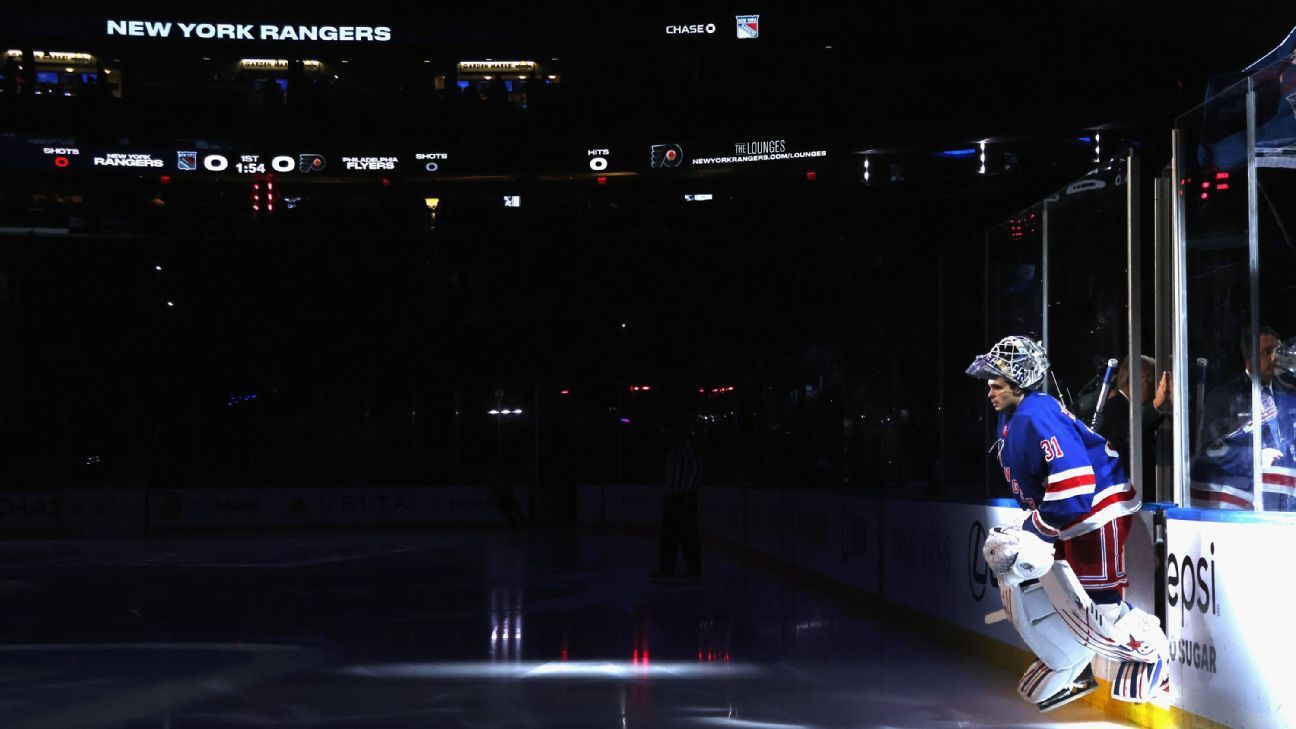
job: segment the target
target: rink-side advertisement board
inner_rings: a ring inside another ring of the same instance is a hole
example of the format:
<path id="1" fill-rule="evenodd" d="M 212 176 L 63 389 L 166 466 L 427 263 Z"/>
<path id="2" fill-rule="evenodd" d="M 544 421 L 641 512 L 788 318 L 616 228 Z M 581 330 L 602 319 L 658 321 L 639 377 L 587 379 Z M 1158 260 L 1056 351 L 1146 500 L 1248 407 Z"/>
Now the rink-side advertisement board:
<path id="1" fill-rule="evenodd" d="M 1022 645 L 1011 625 L 1006 620 L 986 626 L 985 615 L 1003 608 L 997 588 L 981 552 L 988 530 L 995 525 L 1022 522 L 1025 512 L 1004 500 L 985 505 L 922 501 L 886 500 L 882 509 L 885 528 L 883 548 L 883 593 L 886 600 L 920 611 L 961 627 L 1006 643 Z"/>
<path id="2" fill-rule="evenodd" d="M 789 502 L 789 508 L 784 512 L 789 520 L 786 559 L 797 566 L 873 594 L 878 594 L 881 589 L 879 564 L 880 542 L 880 501 L 876 498 L 829 492 L 799 495 Z"/>
<path id="3" fill-rule="evenodd" d="M 429 524 L 503 524 L 504 519 L 493 495 L 483 487 L 470 486 L 422 488 L 345 488 L 162 490 L 150 494 L 150 524 L 156 528 L 223 527 L 256 527 Z M 526 504 L 525 489 L 514 489 L 520 503 Z"/>
<path id="4" fill-rule="evenodd" d="M 700 521 L 704 533 L 738 544 L 762 555 L 792 564 L 808 572 L 829 578 L 873 594 L 880 590 L 881 502 L 877 497 L 836 491 L 820 492 L 767 489 L 710 488 L 702 491 Z"/>
<path id="5" fill-rule="evenodd" d="M 743 502 L 743 491 L 735 488 L 702 488 L 699 495 L 699 524 L 701 531 L 705 534 L 723 539 L 732 543 L 741 544 L 744 537 Z"/>
<path id="6" fill-rule="evenodd" d="M 660 484 L 583 484 L 578 486 L 577 519 L 579 524 L 598 525 L 617 525 L 654 526 L 660 523 L 664 487 Z"/>
<path id="7" fill-rule="evenodd" d="M 72 491 L 11 491 L 0 494 L 0 534 L 15 535 L 38 533 L 97 536 L 133 535 L 143 531 L 145 498 L 141 491 L 87 489 Z"/>
<path id="8" fill-rule="evenodd" d="M 1175 689 L 1175 705 L 1196 715 L 1234 727 L 1263 727 L 1296 726 L 1296 702 L 1292 702 L 1291 665 L 1296 649 L 1292 580 L 1285 567 L 1296 545 L 1296 525 L 1288 515 L 1265 516 L 1239 512 L 1202 512 L 1184 509 L 1170 511 L 1167 528 L 1166 603 L 1171 654 L 1171 679 Z"/>
<path id="9" fill-rule="evenodd" d="M 883 593 L 886 600 L 903 605 L 975 632 L 1026 649 L 1007 620 L 987 626 L 985 616 L 1002 608 L 996 581 L 991 576 L 981 552 L 988 529 L 999 524 L 1021 524 L 1027 514 L 1008 499 L 998 499 L 988 504 L 966 504 L 925 501 L 886 500 L 883 504 L 884 542 Z M 1127 595 L 1135 603 L 1150 607 L 1153 593 L 1153 551 L 1150 512 L 1136 515 L 1127 546 L 1127 568 L 1132 586 Z"/>

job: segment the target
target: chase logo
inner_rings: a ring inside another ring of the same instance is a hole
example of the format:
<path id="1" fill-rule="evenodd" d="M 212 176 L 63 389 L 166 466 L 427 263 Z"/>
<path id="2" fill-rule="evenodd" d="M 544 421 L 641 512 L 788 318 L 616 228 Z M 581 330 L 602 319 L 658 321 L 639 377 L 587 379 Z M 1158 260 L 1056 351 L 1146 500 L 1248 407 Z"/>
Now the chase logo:
<path id="1" fill-rule="evenodd" d="M 659 145 L 652 145 L 651 150 L 651 168 L 674 168 L 679 166 L 683 160 L 682 148 L 676 144 L 663 144 Z"/>
<path id="2" fill-rule="evenodd" d="M 738 39 L 756 39 L 759 35 L 759 15 L 740 15 L 736 16 L 737 26 L 736 31 Z"/>

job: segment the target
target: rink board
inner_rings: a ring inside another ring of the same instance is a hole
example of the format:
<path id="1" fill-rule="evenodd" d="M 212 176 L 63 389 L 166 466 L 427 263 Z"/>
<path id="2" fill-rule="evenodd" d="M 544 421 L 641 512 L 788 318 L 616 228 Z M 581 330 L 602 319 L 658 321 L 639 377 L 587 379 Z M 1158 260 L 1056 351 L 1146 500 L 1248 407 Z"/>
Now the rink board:
<path id="1" fill-rule="evenodd" d="M 138 490 L 85 490 L 62 491 L 7 491 L 0 494 L 0 535 L 55 534 L 66 536 L 133 536 L 143 531 L 145 522 L 145 494 Z"/>
<path id="2" fill-rule="evenodd" d="M 1249 729 L 1296 725 L 1296 707 L 1291 700 L 1290 664 L 1296 652 L 1296 640 L 1293 636 L 1292 580 L 1285 567 L 1296 541 L 1296 529 L 1289 518 L 1233 512 L 1203 512 L 1186 509 L 1168 512 L 1166 572 L 1167 630 L 1172 652 L 1171 679 L 1177 688 L 1175 704 L 1192 713 L 1230 726 Z"/>
<path id="3" fill-rule="evenodd" d="M 887 601 L 922 612 L 976 633 L 1025 648 L 1007 621 L 986 625 L 985 615 L 1003 608 L 997 588 L 982 557 L 981 548 L 989 529 L 997 524 L 1021 523 L 1026 513 L 1015 506 L 966 504 L 925 501 L 886 500 L 882 507 L 885 530 L 883 549 L 883 595 Z"/>
<path id="4" fill-rule="evenodd" d="M 705 535 L 738 545 L 758 554 L 835 580 L 875 595 L 881 591 L 881 498 L 845 492 L 798 492 L 779 489 L 748 489 L 704 486 L 699 493 L 699 527 Z M 592 526 L 639 526 L 656 528 L 661 518 L 662 485 L 587 485 L 579 487 L 579 523 Z"/>
<path id="5" fill-rule="evenodd" d="M 258 489 L 170 490 L 152 491 L 149 502 L 150 526 L 159 529 L 214 528 L 229 527 L 382 526 L 422 524 L 504 524 L 505 520 L 492 494 L 482 487 L 469 486 L 407 488 L 397 487 Z M 513 493 L 524 510 L 527 496 L 524 488 L 515 488 Z"/>

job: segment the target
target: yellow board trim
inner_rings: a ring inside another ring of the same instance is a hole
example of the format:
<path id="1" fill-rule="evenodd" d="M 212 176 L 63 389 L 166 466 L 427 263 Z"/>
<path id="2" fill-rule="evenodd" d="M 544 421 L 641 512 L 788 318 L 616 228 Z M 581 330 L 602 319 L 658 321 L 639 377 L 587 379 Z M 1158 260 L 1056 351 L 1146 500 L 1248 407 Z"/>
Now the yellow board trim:
<path id="1" fill-rule="evenodd" d="M 920 629 L 927 633 L 945 636 L 948 644 L 962 647 L 964 652 L 973 654 L 1001 668 L 1019 673 L 1036 658 L 1023 648 L 1002 642 L 928 614 L 921 614 L 906 606 L 880 600 L 877 596 L 841 582 L 814 573 L 794 564 L 763 554 L 741 544 L 707 535 L 708 543 L 737 554 L 770 570 L 820 589 L 831 596 L 856 604 L 863 602 L 881 607 L 888 617 Z M 1115 718 L 1119 718 L 1149 729 L 1234 729 L 1228 725 L 1219 723 L 1177 707 L 1164 707 L 1149 703 L 1135 704 L 1111 699 L 1111 683 L 1098 677 L 1099 689 L 1079 699 Z M 931 617 L 941 622 L 932 624 Z"/>
<path id="2" fill-rule="evenodd" d="M 1025 650 L 945 621 L 934 627 L 927 619 L 936 616 L 918 615 L 910 609 L 893 603 L 887 603 L 886 608 L 887 616 L 900 622 L 909 623 L 926 631 L 944 634 L 951 645 L 958 645 L 999 667 L 1018 673 L 1035 660 L 1035 656 Z M 1135 704 L 1111 698 L 1111 682 L 1098 677 L 1099 689 L 1078 700 L 1101 710 L 1107 715 L 1122 719 L 1149 729 L 1232 729 L 1228 726 L 1173 706 L 1163 707 L 1151 703 Z"/>

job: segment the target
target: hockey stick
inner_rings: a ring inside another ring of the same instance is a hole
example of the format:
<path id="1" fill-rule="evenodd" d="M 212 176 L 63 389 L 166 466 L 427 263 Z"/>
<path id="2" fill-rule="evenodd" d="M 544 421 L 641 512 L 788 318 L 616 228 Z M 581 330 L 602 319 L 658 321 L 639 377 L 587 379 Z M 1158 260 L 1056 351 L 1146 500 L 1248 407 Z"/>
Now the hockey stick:
<path id="1" fill-rule="evenodd" d="M 1118 362 L 1116 358 L 1112 358 L 1107 361 L 1106 370 L 1104 374 L 1101 387 L 1093 416 L 1090 425 L 1091 429 L 1097 429 L 1102 421 L 1102 417 L 1108 395 L 1109 389 L 1112 383 L 1112 377 Z"/>

